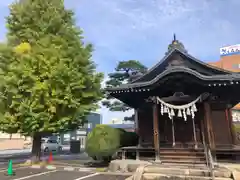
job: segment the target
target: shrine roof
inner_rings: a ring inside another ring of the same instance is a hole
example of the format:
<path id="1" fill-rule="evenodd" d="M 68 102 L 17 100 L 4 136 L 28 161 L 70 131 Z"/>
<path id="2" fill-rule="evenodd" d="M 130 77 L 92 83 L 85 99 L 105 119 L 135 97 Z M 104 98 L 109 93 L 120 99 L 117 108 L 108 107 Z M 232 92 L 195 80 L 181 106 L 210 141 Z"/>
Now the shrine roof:
<path id="1" fill-rule="evenodd" d="M 144 74 L 138 78 L 131 82 L 138 82 L 147 81 L 151 80 L 151 75 L 152 77 L 154 73 L 155 74 L 161 71 L 164 71 L 164 68 L 166 68 L 166 64 L 168 60 L 169 60 L 171 56 L 177 53 L 181 54 L 184 58 L 192 62 L 190 63 L 195 63 L 211 71 L 212 71 L 211 75 L 218 74 L 231 74 L 232 72 L 225 69 L 208 64 L 198 59 L 186 52 L 182 50 L 175 47 L 171 49 L 171 51 L 164 56 L 158 63 L 151 68 Z"/>
<path id="2" fill-rule="evenodd" d="M 143 82 L 135 82 L 127 84 L 123 84 L 117 87 L 107 88 L 108 91 L 122 90 L 125 89 L 137 88 L 150 86 L 160 81 L 164 77 L 171 74 L 184 73 L 188 73 L 186 74 L 191 75 L 200 80 L 207 81 L 214 81 L 219 82 L 224 81 L 222 82 L 229 81 L 239 81 L 240 79 L 240 74 L 235 73 L 227 74 L 214 75 L 208 76 L 210 75 L 204 75 L 200 73 L 189 68 L 178 66 L 180 67 L 174 67 L 167 69 L 153 79 L 149 81 Z"/>
<path id="3" fill-rule="evenodd" d="M 123 84 L 117 87 L 106 88 L 107 91 L 112 91 L 126 89 L 144 87 L 149 86 L 159 81 L 166 76 L 171 74 L 184 73 L 193 76 L 197 79 L 205 81 L 231 81 L 240 80 L 240 74 L 217 67 L 203 62 L 192 56 L 190 54 L 183 50 L 173 47 L 172 50 L 167 53 L 156 65 L 149 69 L 146 73 L 142 75 L 138 78 L 127 84 Z"/>

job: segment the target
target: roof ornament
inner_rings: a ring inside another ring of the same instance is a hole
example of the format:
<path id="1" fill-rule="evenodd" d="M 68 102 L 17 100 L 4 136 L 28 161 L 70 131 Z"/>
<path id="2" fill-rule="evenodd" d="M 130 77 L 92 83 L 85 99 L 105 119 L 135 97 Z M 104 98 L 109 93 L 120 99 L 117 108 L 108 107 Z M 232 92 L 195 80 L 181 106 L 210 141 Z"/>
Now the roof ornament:
<path id="1" fill-rule="evenodd" d="M 172 44 L 177 44 L 176 36 L 175 32 L 173 35 L 173 39 Z"/>
<path id="2" fill-rule="evenodd" d="M 172 41 L 168 46 L 168 51 L 166 53 L 167 55 L 170 51 L 171 53 L 171 50 L 175 48 L 180 50 L 185 53 L 187 53 L 187 51 L 184 46 L 180 41 L 176 39 L 176 35 L 174 32 L 173 36 L 173 40 Z"/>

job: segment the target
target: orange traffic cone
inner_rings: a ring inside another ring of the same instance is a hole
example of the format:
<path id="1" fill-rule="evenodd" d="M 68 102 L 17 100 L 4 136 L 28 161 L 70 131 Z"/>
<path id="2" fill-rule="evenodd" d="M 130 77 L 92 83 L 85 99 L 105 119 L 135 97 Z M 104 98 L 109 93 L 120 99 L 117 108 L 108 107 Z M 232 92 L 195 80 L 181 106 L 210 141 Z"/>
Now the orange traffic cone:
<path id="1" fill-rule="evenodd" d="M 49 153 L 48 163 L 51 163 L 53 160 L 52 152 Z"/>

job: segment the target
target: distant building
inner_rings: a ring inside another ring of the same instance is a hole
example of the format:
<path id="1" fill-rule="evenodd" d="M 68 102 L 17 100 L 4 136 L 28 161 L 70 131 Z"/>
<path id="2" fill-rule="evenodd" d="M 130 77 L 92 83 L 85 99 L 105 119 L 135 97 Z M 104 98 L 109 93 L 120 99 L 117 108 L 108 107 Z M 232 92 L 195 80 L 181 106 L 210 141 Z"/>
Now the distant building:
<path id="1" fill-rule="evenodd" d="M 240 73 L 240 44 L 236 44 L 238 45 L 227 46 L 220 48 L 220 60 L 219 60 L 215 62 L 210 62 L 209 64 L 216 67 L 229 71 Z M 235 122 L 239 121 L 240 123 L 240 104 L 238 104 L 232 109 L 233 121 Z"/>
<path id="2" fill-rule="evenodd" d="M 97 124 L 102 124 L 102 118 L 101 114 L 97 113 L 91 113 L 87 116 L 87 121 L 89 122 L 83 125 L 83 126 L 78 128 L 78 129 L 74 131 L 68 132 L 65 133 L 60 135 L 60 141 L 62 145 L 69 145 L 71 140 L 80 140 L 81 146 L 81 148 L 85 148 L 85 143 L 88 132 L 92 131 L 92 129 L 96 127 Z"/>
<path id="3" fill-rule="evenodd" d="M 209 64 L 219 68 L 221 68 L 228 71 L 236 72 L 240 72 L 240 45 L 232 45 L 234 46 L 229 46 L 220 48 L 220 60 L 219 60 L 215 62 L 210 62 Z"/>

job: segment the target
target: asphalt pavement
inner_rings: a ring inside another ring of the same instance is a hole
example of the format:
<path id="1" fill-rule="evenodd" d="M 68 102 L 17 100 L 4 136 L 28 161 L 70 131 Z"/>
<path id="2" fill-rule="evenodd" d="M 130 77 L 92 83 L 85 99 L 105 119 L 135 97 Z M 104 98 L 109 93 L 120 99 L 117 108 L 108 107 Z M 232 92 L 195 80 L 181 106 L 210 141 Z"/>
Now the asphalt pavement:
<path id="1" fill-rule="evenodd" d="M 67 180 L 124 180 L 129 176 L 115 175 L 109 174 L 104 174 L 93 172 L 63 171 L 53 170 L 39 169 L 35 169 L 28 167 L 15 167 L 14 170 L 15 175 L 13 176 L 8 176 L 7 173 L 7 169 L 0 169 L 0 179 L 3 180 L 53 180 L 58 180 L 62 179 Z"/>
<path id="2" fill-rule="evenodd" d="M 57 154 L 53 156 L 54 163 L 57 165 L 67 167 L 65 168 L 61 168 L 49 169 L 42 167 L 35 169 L 32 167 L 21 166 L 20 162 L 21 163 L 26 161 L 30 156 L 30 152 L 25 152 L 17 154 L 16 153 L 8 154 L 0 153 L 0 180 L 57 180 L 61 179 L 70 180 L 123 180 L 130 176 L 122 175 L 104 174 L 99 172 L 95 172 L 92 170 L 86 170 L 86 168 L 77 168 L 73 169 L 74 166 L 78 167 L 84 164 L 84 162 L 90 160 L 86 153 L 76 154 L 72 154 L 68 151 L 64 151 L 60 154 Z M 15 176 L 7 176 L 8 160 L 12 159 Z M 45 159 L 50 155 L 46 155 L 42 157 Z"/>
<path id="3" fill-rule="evenodd" d="M 29 152 L 21 152 L 23 153 L 18 153 L 6 154 L 0 153 L 0 164 L 7 162 L 11 159 L 12 160 L 16 163 L 20 163 L 24 162 L 31 157 L 31 153 Z M 89 160 L 89 157 L 84 153 L 83 152 L 78 154 L 71 154 L 69 150 L 65 150 L 60 153 L 53 153 L 54 160 L 55 159 L 60 159 L 71 160 L 69 159 Z M 43 160 L 47 160 L 49 156 L 49 153 L 43 153 L 41 159 Z"/>

